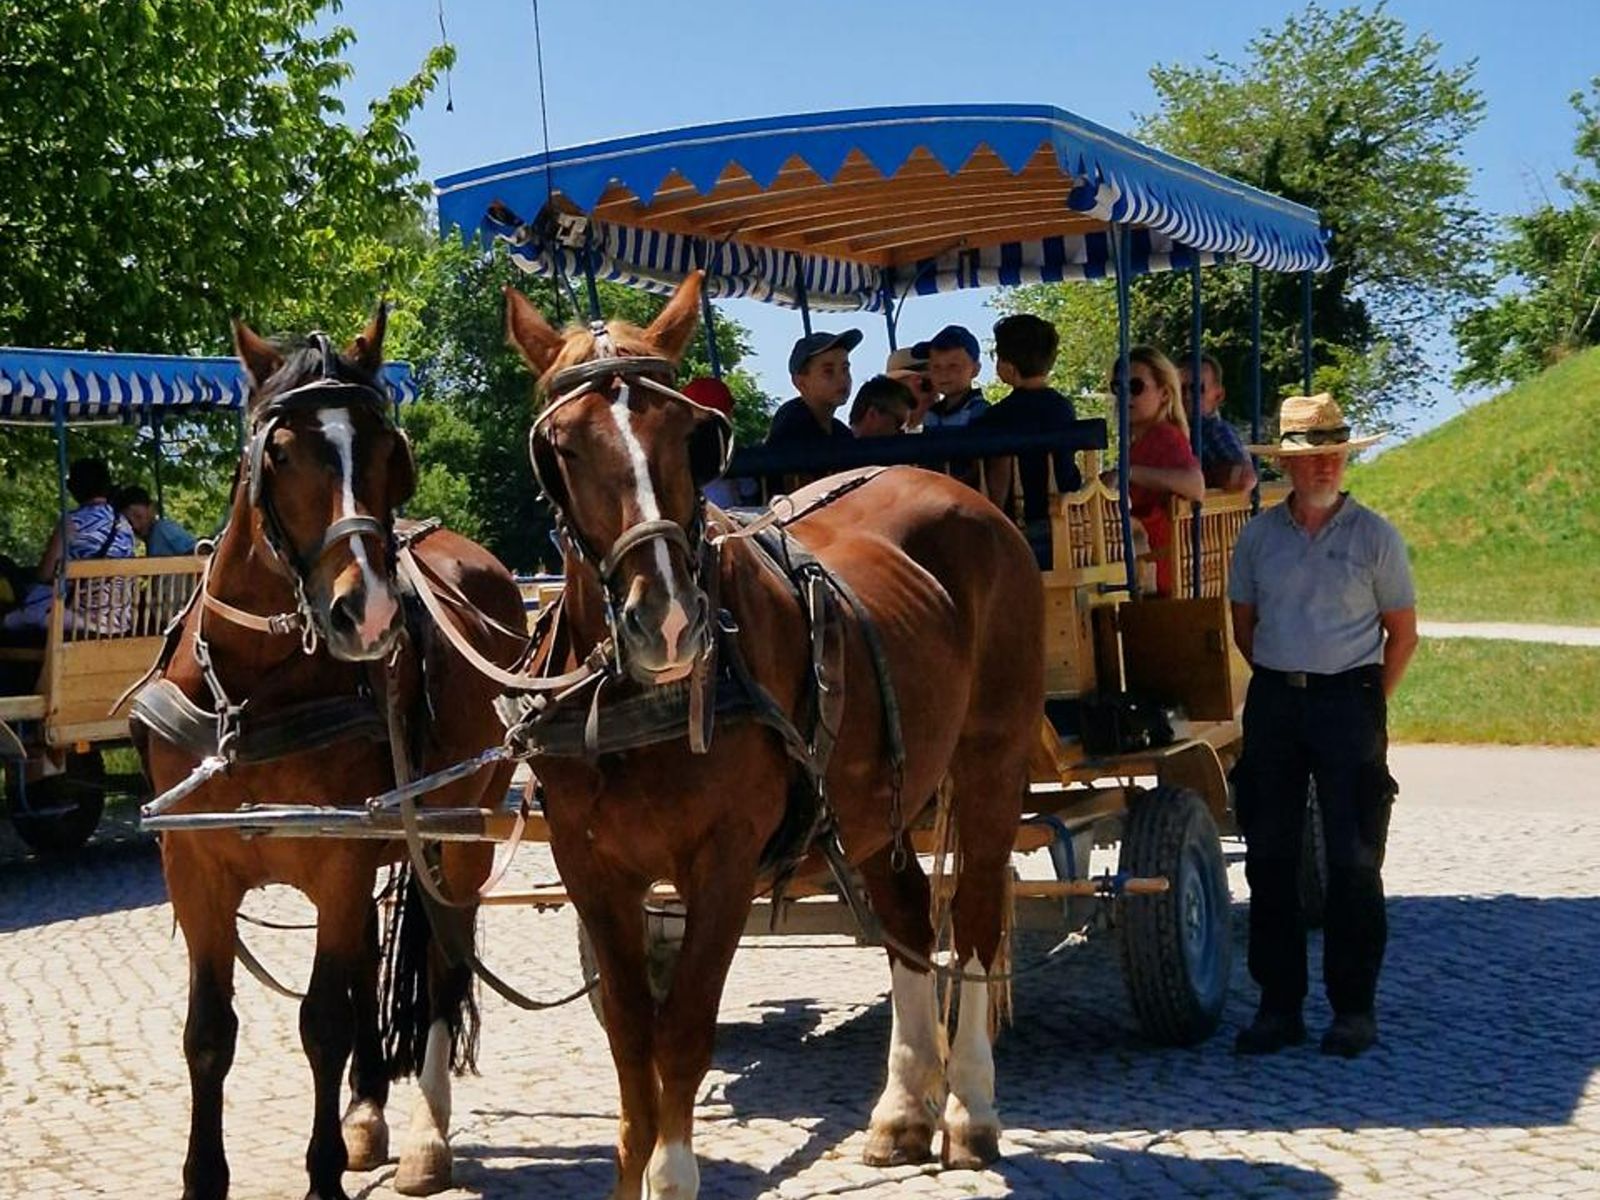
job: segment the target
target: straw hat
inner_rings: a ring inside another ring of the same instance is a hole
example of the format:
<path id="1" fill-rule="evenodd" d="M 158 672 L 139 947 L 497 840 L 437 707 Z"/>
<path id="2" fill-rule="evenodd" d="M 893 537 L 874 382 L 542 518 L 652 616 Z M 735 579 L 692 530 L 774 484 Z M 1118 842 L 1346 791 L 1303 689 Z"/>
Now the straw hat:
<path id="1" fill-rule="evenodd" d="M 1296 456 L 1326 453 L 1337 450 L 1353 450 L 1372 445 L 1381 440 L 1382 434 L 1353 437 L 1340 407 L 1330 394 L 1323 393 L 1313 396 L 1295 396 L 1286 398 L 1281 405 L 1279 419 L 1279 441 L 1271 444 L 1248 446 L 1249 452 L 1261 456 Z"/>

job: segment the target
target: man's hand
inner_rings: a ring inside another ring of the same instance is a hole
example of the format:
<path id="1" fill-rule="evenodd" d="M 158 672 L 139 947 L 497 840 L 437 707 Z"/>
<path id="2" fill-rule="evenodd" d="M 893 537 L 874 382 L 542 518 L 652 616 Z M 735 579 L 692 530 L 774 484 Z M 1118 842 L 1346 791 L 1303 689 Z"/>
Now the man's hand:
<path id="1" fill-rule="evenodd" d="M 1415 607 L 1380 613 L 1380 621 L 1385 635 L 1382 670 L 1383 689 L 1386 697 L 1393 696 L 1419 643 Z"/>

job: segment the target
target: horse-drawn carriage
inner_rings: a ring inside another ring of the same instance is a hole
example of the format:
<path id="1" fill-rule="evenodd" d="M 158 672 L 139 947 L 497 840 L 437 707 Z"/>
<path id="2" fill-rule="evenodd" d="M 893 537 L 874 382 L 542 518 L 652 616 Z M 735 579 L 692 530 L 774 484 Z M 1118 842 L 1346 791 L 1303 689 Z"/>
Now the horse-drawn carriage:
<path id="1" fill-rule="evenodd" d="M 0 696 L 0 755 L 5 771 L 7 809 L 18 834 L 35 849 L 58 852 L 76 848 L 94 832 L 102 812 L 109 780 L 103 750 L 128 743 L 126 692 L 156 658 L 167 623 L 184 607 L 199 577 L 202 562 L 194 556 L 68 559 L 63 554 L 53 583 L 57 598 L 36 638 L 17 638 L 0 647 L 0 668 L 10 685 Z M 196 413 L 242 414 L 246 397 L 245 379 L 235 359 L 0 348 L 0 424 L 54 429 L 62 521 L 68 506 L 66 487 L 69 429 L 116 424 L 146 430 L 159 497 L 163 433 Z M 386 375 L 397 402 L 413 393 L 408 371 L 397 364 Z"/>
<path id="2" fill-rule="evenodd" d="M 574 903 L 593 938 L 603 1013 L 623 1092 L 618 1194 L 694 1195 L 698 1178 L 690 1146 L 694 1092 L 709 1062 L 720 985 L 741 932 L 847 930 L 884 944 L 894 969 L 895 1039 L 866 1154 L 875 1163 L 925 1159 L 942 1127 L 945 1162 L 980 1165 L 999 1153 L 989 1038 L 990 989 L 1010 981 L 1002 950 L 1009 912 L 1018 925 L 1075 929 L 1088 907 L 1116 903 L 1133 1008 L 1152 1037 L 1181 1044 L 1207 1036 L 1219 1020 L 1231 962 L 1227 884 L 1217 829 L 1231 825 L 1224 761 L 1238 743 L 1239 664 L 1229 634 L 1224 582 L 1231 545 L 1257 498 L 1219 495 L 1174 510 L 1174 598 L 1143 596 L 1128 519 L 1128 394 L 1118 396 L 1118 489 L 1098 481 L 1105 424 L 973 442 L 885 438 L 871 453 L 899 465 L 1036 452 L 1084 456 L 1086 487 L 1051 499 L 1052 567 L 1040 576 L 1022 534 L 974 490 L 937 472 L 871 467 L 813 483 L 762 516 L 708 509 L 703 486 L 727 469 L 760 476 L 780 465 L 754 454 L 731 462 L 728 422 L 675 390 L 672 372 L 711 297 L 752 296 L 799 308 L 881 311 L 893 332 L 901 292 L 1113 275 L 1118 285 L 1122 379 L 1128 379 L 1128 284 L 1141 271 L 1191 268 L 1225 260 L 1269 270 L 1316 271 L 1327 263 L 1316 215 L 1049 108 L 981 106 L 838 113 L 702 127 L 557 151 L 442 181 L 441 224 L 505 239 L 528 270 L 588 284 L 590 327 L 558 334 L 523 296 L 508 291 L 508 330 L 546 394 L 529 437 L 534 474 L 557 512 L 567 579 L 522 660 L 510 668 L 448 632 L 471 613 L 433 568 L 416 567 L 379 491 L 320 533 L 312 520 L 275 541 L 317 550 L 285 555 L 301 585 L 300 628 L 326 631 L 361 585 L 348 558 L 377 537 L 460 658 L 500 687 L 505 739 L 447 767 L 403 762 L 404 723 L 389 725 L 396 786 L 369 794 L 281 798 L 301 803 L 242 805 L 223 755 L 169 755 L 149 818 L 200 872 L 206 839 L 225 839 L 238 862 L 242 835 L 403 840 L 436 921 L 481 902 Z M 326 1005 L 368 1012 L 369 946 L 326 959 L 322 939 L 303 1016 L 320 1100 L 308 1167 L 325 1189 L 346 1163 L 327 1122 L 351 1031 Z M 188 1176 L 226 1187 L 216 1108 L 232 1037 L 220 989 L 234 942 L 210 910 L 203 935 L 179 912 L 197 962 L 190 1034 L 204 1067 Z M 342 359 L 323 346 L 320 378 L 241 344 L 261 396 L 255 442 L 327 436 L 292 398 L 318 390 L 356 418 L 370 403 L 353 363 L 372 349 L 360 339 Z M 482 878 L 429 852 L 503 836 L 549 835 L 563 886 L 514 896 L 476 892 Z M 542 815 L 418 805 L 419 796 L 528 757 L 547 799 Z M 647 331 L 600 320 L 600 278 L 674 294 Z M 664 901 L 685 907 L 682 955 L 670 983 L 647 972 L 648 918 Z M 263 537 L 262 496 L 288 496 L 277 459 L 252 452 L 234 515 Z M 431 1108 L 457 1031 L 434 1011 L 419 1066 Z M 1183 708 L 1171 736 L 1131 727 L 1130 691 Z M 935 977 L 959 989 L 959 1020 L 946 1062 L 933 1026 Z M 1049 849 L 1054 879 L 1013 879 L 1014 850 Z M 406 634 L 380 629 L 353 659 L 381 659 Z M 951 954 L 938 962 L 932 907 L 950 915 Z M 1090 852 L 1117 844 L 1118 870 L 1090 877 Z M 371 1092 L 351 1108 L 371 1147 Z M 456 961 L 482 966 L 458 936 Z M 329 906 L 364 921 L 356 900 Z"/>

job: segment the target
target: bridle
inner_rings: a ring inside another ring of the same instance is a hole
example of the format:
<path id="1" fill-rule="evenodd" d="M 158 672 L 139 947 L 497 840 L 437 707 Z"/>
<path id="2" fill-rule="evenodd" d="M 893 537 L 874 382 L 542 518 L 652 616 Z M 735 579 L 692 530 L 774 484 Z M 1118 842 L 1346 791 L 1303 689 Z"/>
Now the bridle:
<path id="1" fill-rule="evenodd" d="M 724 414 L 701 404 L 660 380 L 673 378 L 677 364 L 663 357 L 618 354 L 603 321 L 591 322 L 597 357 L 559 370 L 544 384 L 547 394 L 554 397 L 537 416 L 529 432 L 529 456 L 535 478 L 552 509 L 558 540 L 579 560 L 594 568 L 602 586 L 607 625 L 620 659 L 621 644 L 616 635 L 618 602 L 616 573 L 624 558 L 640 546 L 659 540 L 682 554 L 692 583 L 703 592 L 707 545 L 705 484 L 725 470 L 734 448 L 733 426 Z M 687 526 L 668 519 L 647 519 L 626 527 L 604 554 L 597 550 L 577 527 L 563 501 L 564 489 L 546 475 L 560 467 L 541 467 L 540 442 L 555 447 L 546 423 L 566 405 L 586 395 L 598 393 L 614 404 L 620 399 L 626 408 L 635 385 L 685 405 L 712 422 L 718 438 L 714 471 L 696 472 L 694 512 Z"/>
<path id="2" fill-rule="evenodd" d="M 306 595 L 306 582 L 317 565 L 333 547 L 363 535 L 380 539 L 392 575 L 396 549 L 392 524 L 367 514 L 347 514 L 329 525 L 315 546 L 305 551 L 297 550 L 284 528 L 270 489 L 265 486 L 264 459 L 273 434 L 297 414 L 331 408 L 364 409 L 377 415 L 383 426 L 404 441 L 406 435 L 394 425 L 386 396 L 370 384 L 339 377 L 337 355 L 326 335 L 314 331 L 306 339 L 320 354 L 320 374 L 316 379 L 268 398 L 251 412 L 248 444 L 237 485 L 244 488 L 251 507 L 260 512 L 263 536 L 270 553 L 269 563 L 293 584 L 296 603 L 294 611 L 264 617 L 230 606 L 211 595 L 208 585 L 211 560 L 206 563 L 200 590 L 205 607 L 233 623 L 267 634 L 300 633 L 304 653 L 314 653 L 322 631 L 320 618 Z"/>

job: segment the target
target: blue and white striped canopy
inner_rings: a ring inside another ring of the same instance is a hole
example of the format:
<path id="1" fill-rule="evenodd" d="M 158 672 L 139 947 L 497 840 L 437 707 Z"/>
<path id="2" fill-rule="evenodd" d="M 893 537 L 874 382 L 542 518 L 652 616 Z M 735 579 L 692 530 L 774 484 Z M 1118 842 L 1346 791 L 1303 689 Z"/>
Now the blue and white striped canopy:
<path id="1" fill-rule="evenodd" d="M 1277 271 L 1322 270 L 1331 265 L 1316 212 L 1186 162 L 1051 106 L 975 105 L 869 109 L 715 124 L 584 145 L 476 169 L 441 179 L 437 186 L 441 228 L 507 239 L 520 266 L 541 273 L 577 270 L 587 254 L 599 276 L 654 290 L 670 289 L 694 266 L 706 268 L 711 295 L 797 304 L 801 287 L 813 308 L 880 309 L 887 293 L 948 291 L 966 287 L 1098 277 L 1112 260 L 1111 230 L 1127 227 L 1136 272 L 1167 270 L 1199 262 L 1238 261 Z M 575 213 L 590 218 L 586 233 L 563 228 L 548 215 Z"/>
<path id="2" fill-rule="evenodd" d="M 242 367 L 234 358 L 170 356 L 0 347 L 0 421 L 52 423 L 59 404 L 68 423 L 104 422 L 143 423 L 160 414 L 200 411 L 238 411 L 245 406 L 249 390 Z M 383 367 L 383 381 L 391 399 L 397 404 L 417 398 L 409 365 L 396 362 Z"/>

